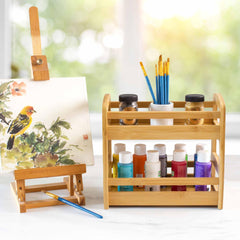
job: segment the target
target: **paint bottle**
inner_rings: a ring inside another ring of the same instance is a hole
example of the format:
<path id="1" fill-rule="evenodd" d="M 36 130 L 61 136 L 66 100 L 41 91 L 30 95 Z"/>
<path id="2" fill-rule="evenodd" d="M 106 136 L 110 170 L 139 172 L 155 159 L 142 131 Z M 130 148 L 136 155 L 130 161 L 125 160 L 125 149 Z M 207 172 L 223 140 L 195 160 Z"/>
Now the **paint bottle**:
<path id="1" fill-rule="evenodd" d="M 144 144 L 136 144 L 134 147 L 133 164 L 133 177 L 136 178 L 138 177 L 141 178 L 145 177 L 144 166 L 145 166 L 145 162 L 147 158 L 146 153 L 146 145 Z M 145 186 L 138 186 L 136 187 L 142 188 Z"/>
<path id="2" fill-rule="evenodd" d="M 159 162 L 159 152 L 156 150 L 151 150 L 147 151 L 147 160 L 145 163 L 145 177 L 148 178 L 158 178 L 161 176 L 160 173 L 161 166 L 161 162 Z M 160 186 L 158 185 L 153 185 L 149 186 L 145 186 L 145 191 L 160 191 Z"/>
<path id="3" fill-rule="evenodd" d="M 138 111 L 138 106 L 137 102 L 138 100 L 138 96 L 135 94 L 123 94 L 119 95 L 119 103 L 120 101 L 119 107 L 119 111 Z M 137 124 L 137 119 L 120 119 L 120 125 L 133 125 Z"/>
<path id="4" fill-rule="evenodd" d="M 198 156 L 197 156 L 195 177 L 211 177 L 211 162 L 208 151 L 204 150 L 200 150 L 199 152 L 198 150 Z M 195 185 L 195 191 L 208 191 L 207 185 Z"/>
<path id="5" fill-rule="evenodd" d="M 177 150 L 181 150 L 185 151 L 186 154 L 185 159 L 188 163 L 188 159 L 187 148 L 186 144 L 177 143 L 179 144 L 175 144 L 175 148 L 174 151 Z"/>
<path id="6" fill-rule="evenodd" d="M 196 153 L 194 155 L 194 178 L 195 176 L 195 165 L 197 160 L 197 156 L 199 155 L 197 155 L 200 150 L 207 150 L 207 144 L 197 144 L 196 147 Z"/>
<path id="7" fill-rule="evenodd" d="M 187 177 L 187 163 L 185 159 L 186 155 L 186 152 L 183 150 L 175 150 L 173 153 L 172 170 L 172 177 Z M 186 191 L 186 186 L 172 186 L 172 191 Z"/>
<path id="8" fill-rule="evenodd" d="M 114 145 L 113 161 L 113 178 L 117 178 L 118 176 L 118 166 L 119 158 L 119 154 L 121 151 L 125 151 L 126 146 L 124 146 L 126 145 L 122 143 L 118 143 Z"/>
<path id="9" fill-rule="evenodd" d="M 185 106 L 185 110 L 188 111 L 204 111 L 204 95 L 200 94 L 189 94 L 185 96 L 185 102 L 186 100 Z M 204 124 L 204 118 L 200 118 L 198 119 L 187 119 L 186 122 L 187 125 L 200 125 Z"/>
<path id="10" fill-rule="evenodd" d="M 159 153 L 159 160 L 161 163 L 161 173 L 160 171 L 161 177 L 167 177 L 167 162 L 166 145 L 164 144 L 155 144 L 154 146 L 154 150 L 157 150 Z M 162 188 L 166 186 L 161 186 Z"/>
<path id="11" fill-rule="evenodd" d="M 118 177 L 121 178 L 133 178 L 133 167 L 132 156 L 131 152 L 125 151 L 123 151 L 119 153 L 118 173 Z M 133 186 L 118 186 L 118 191 L 133 191 Z"/>

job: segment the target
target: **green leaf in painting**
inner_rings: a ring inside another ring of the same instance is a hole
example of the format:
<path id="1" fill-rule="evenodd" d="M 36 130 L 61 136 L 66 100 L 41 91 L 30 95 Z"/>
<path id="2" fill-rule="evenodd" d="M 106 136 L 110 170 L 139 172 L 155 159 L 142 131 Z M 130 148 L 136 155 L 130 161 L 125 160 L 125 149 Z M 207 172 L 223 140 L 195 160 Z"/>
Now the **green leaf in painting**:
<path id="1" fill-rule="evenodd" d="M 71 127 L 70 123 L 68 123 L 68 122 L 63 120 L 59 120 L 58 123 L 58 125 L 66 129 L 70 129 Z"/>
<path id="2" fill-rule="evenodd" d="M 61 128 L 55 124 L 56 125 L 52 125 L 50 129 L 56 136 L 58 139 L 61 135 Z"/>
<path id="3" fill-rule="evenodd" d="M 69 146 L 73 147 L 81 151 L 82 151 L 84 150 L 77 145 L 71 144 Z"/>
<path id="4" fill-rule="evenodd" d="M 69 139 L 67 136 L 63 135 L 60 136 L 60 137 L 66 140 L 70 140 Z"/>
<path id="5" fill-rule="evenodd" d="M 63 155 L 67 153 L 65 152 L 72 150 L 70 149 L 66 149 L 56 152 L 56 154 L 61 155 Z"/>
<path id="6" fill-rule="evenodd" d="M 45 125 L 43 124 L 44 123 L 38 122 L 34 125 L 34 129 L 35 128 L 38 130 L 46 129 Z"/>
<path id="7" fill-rule="evenodd" d="M 61 142 L 59 147 L 60 149 L 64 147 L 65 146 L 67 142 L 66 141 L 62 141 L 64 142 Z"/>
<path id="8" fill-rule="evenodd" d="M 0 85 L 0 93 L 2 93 L 7 90 L 10 83 L 14 81 L 8 81 L 10 82 L 5 82 Z"/>
<path id="9" fill-rule="evenodd" d="M 44 150 L 44 144 L 41 142 L 40 142 L 36 144 L 35 147 L 36 152 L 43 153 L 44 153 L 45 148 Z"/>
<path id="10" fill-rule="evenodd" d="M 26 137 L 26 141 L 31 147 L 36 141 L 36 134 L 34 132 L 30 132 L 32 133 L 30 134 Z"/>
<path id="11" fill-rule="evenodd" d="M 59 140 L 55 142 L 54 143 L 51 148 L 50 151 L 52 154 L 57 153 L 55 152 L 59 149 L 59 145 L 60 141 Z"/>
<path id="12" fill-rule="evenodd" d="M 66 159 L 58 161 L 59 163 L 69 165 L 74 165 L 75 163 L 75 161 L 71 159 Z"/>
<path id="13" fill-rule="evenodd" d="M 48 152 L 50 147 L 50 140 L 48 139 L 44 139 L 43 145 L 44 149 L 44 152 Z"/>
<path id="14" fill-rule="evenodd" d="M 1 113 L 5 116 L 3 117 L 10 118 L 12 117 L 12 112 L 10 111 L 5 111 Z"/>

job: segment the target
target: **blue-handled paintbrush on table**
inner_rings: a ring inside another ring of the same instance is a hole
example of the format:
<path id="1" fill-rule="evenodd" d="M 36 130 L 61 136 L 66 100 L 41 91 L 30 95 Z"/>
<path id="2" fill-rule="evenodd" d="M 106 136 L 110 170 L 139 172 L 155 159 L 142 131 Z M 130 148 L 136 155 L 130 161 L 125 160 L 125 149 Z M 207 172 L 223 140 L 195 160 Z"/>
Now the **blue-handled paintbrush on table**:
<path id="1" fill-rule="evenodd" d="M 46 193 L 49 196 L 53 198 L 66 204 L 81 210 L 98 218 L 102 218 L 104 217 L 100 215 L 85 208 L 80 206 L 80 205 L 74 203 L 58 196 L 52 193 L 42 190 L 42 192 Z"/>

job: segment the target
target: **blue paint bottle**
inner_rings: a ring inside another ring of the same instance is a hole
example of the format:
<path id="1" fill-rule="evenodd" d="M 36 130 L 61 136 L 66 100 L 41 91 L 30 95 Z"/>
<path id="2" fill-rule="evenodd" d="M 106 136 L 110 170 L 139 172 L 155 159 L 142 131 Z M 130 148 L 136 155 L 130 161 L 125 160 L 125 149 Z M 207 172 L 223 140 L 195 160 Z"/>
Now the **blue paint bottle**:
<path id="1" fill-rule="evenodd" d="M 133 178 L 133 158 L 131 152 L 125 151 L 123 151 L 119 153 L 118 173 L 118 178 Z M 133 186 L 118 186 L 118 191 L 133 191 Z"/>
<path id="2" fill-rule="evenodd" d="M 200 150 L 207 150 L 207 144 L 197 144 L 196 147 L 196 153 L 194 155 L 194 176 L 195 178 L 196 167 L 196 163 L 198 156 L 199 155 L 197 155 Z"/>

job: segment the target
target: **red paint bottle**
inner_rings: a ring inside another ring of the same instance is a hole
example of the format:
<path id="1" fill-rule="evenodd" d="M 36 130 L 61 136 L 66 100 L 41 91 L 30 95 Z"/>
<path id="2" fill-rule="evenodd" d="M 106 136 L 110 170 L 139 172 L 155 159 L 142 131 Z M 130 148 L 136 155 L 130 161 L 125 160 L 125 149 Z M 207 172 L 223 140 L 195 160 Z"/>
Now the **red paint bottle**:
<path id="1" fill-rule="evenodd" d="M 186 155 L 186 152 L 183 150 L 175 150 L 173 153 L 172 170 L 172 177 L 187 177 L 187 163 L 185 159 Z M 186 186 L 172 186 L 172 191 L 186 191 Z"/>

